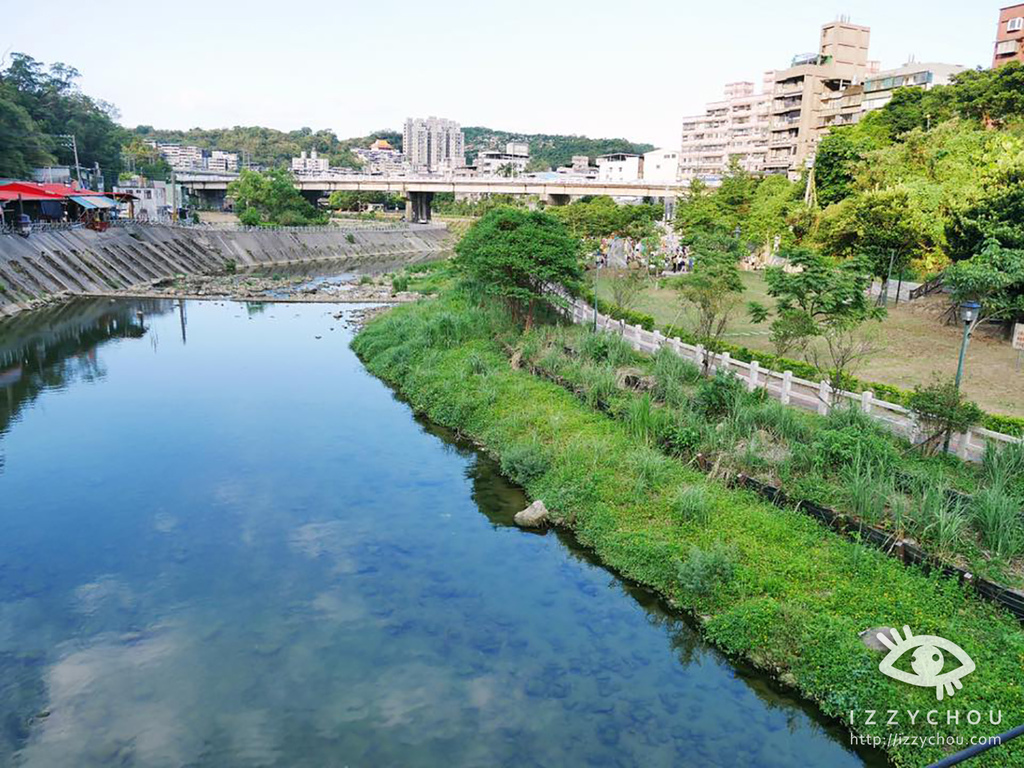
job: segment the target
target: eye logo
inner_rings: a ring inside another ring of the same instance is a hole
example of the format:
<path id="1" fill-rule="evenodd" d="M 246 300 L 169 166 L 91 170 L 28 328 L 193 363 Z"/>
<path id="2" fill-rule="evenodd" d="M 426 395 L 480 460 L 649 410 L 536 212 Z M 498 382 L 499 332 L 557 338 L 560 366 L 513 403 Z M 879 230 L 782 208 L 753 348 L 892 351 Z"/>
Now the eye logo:
<path id="1" fill-rule="evenodd" d="M 942 701 L 944 693 L 953 696 L 956 690 L 963 687 L 960 679 L 974 671 L 977 666 L 964 650 L 954 643 L 941 637 L 928 635 L 914 637 L 908 625 L 903 625 L 905 637 L 901 638 L 898 630 L 892 629 L 892 638 L 880 631 L 875 637 L 890 651 L 879 665 L 879 670 L 891 678 L 920 687 L 935 687 L 937 700 Z M 894 668 L 894 664 L 904 653 L 912 649 L 916 649 L 910 663 L 913 673 Z M 947 652 L 963 665 L 959 668 L 943 673 L 944 659 L 943 651 Z"/>

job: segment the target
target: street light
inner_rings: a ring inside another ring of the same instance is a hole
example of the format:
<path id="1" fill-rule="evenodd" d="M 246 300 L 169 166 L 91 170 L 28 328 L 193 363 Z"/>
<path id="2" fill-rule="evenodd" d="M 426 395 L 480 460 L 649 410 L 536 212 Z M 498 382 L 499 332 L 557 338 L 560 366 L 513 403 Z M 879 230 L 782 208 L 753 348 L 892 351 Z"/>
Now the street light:
<path id="1" fill-rule="evenodd" d="M 979 317 L 981 306 L 978 301 L 963 301 L 959 309 L 960 318 L 964 325 L 963 335 L 955 381 L 955 391 L 959 391 L 963 373 L 965 358 L 971 330 Z M 943 451 L 948 453 L 950 440 L 950 435 L 947 430 Z"/>
<path id="2" fill-rule="evenodd" d="M 961 320 L 964 324 L 964 329 L 957 371 L 955 381 L 955 388 L 959 390 L 962 378 L 966 352 L 969 340 L 971 329 L 976 322 L 980 312 L 981 306 L 979 302 L 973 301 L 967 301 L 960 304 L 960 316 Z"/>

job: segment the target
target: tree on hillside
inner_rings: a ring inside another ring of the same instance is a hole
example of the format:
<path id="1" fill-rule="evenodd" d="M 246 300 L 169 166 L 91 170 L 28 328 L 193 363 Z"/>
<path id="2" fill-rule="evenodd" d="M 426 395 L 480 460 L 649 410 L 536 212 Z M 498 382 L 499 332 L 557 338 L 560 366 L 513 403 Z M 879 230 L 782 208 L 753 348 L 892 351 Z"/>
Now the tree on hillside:
<path id="1" fill-rule="evenodd" d="M 0 109 L 0 129 L 15 139 L 13 143 L 6 141 L 0 142 L 0 166 L 34 165 L 53 156 L 61 163 L 74 164 L 70 142 L 57 137 L 70 134 L 76 137 L 79 161 L 86 168 L 98 162 L 109 178 L 115 178 L 121 167 L 121 145 L 128 133 L 116 123 L 117 111 L 112 105 L 83 94 L 76 84 L 80 74 L 75 68 L 59 63 L 47 67 L 23 53 L 14 53 L 7 68 L 0 72 L 0 102 L 10 102 L 21 109 L 6 106 Z"/>
<path id="2" fill-rule="evenodd" d="M 739 305 L 744 286 L 739 273 L 738 262 L 743 252 L 742 246 L 736 238 L 726 235 L 698 235 L 690 245 L 694 258 L 694 267 L 692 273 L 680 279 L 680 293 L 684 301 L 696 310 L 695 334 L 700 341 L 713 349 L 717 346 L 732 316 Z"/>
<path id="3" fill-rule="evenodd" d="M 732 231 L 728 219 L 735 218 L 725 211 L 719 201 L 716 192 L 698 179 L 694 179 L 689 185 L 686 195 L 678 199 L 674 222 L 674 226 L 685 242 L 700 235 L 722 234 Z"/>
<path id="4" fill-rule="evenodd" d="M 52 152 L 53 144 L 51 139 L 41 131 L 28 112 L 17 101 L 13 94 L 5 93 L 8 89 L 4 83 L 0 81 L 0 177 L 23 179 L 30 177 L 32 170 L 37 167 L 52 163 L 54 159 Z"/>
<path id="5" fill-rule="evenodd" d="M 989 240 L 994 240 L 1005 248 L 1024 249 L 1024 146 L 1018 141 L 1013 155 L 1007 153 L 1000 164 L 984 179 L 983 186 L 974 199 L 952 207 L 946 231 L 949 255 L 955 261 L 968 259 L 979 253 Z M 1006 145 L 1013 144 L 1007 139 Z"/>
<path id="6" fill-rule="evenodd" d="M 560 286 L 574 294 L 581 288 L 582 270 L 578 258 L 581 242 L 570 234 L 559 220 L 545 212 L 506 208 L 499 208 L 489 212 L 471 226 L 456 247 L 455 264 L 460 271 L 479 285 L 488 294 L 499 297 L 508 303 L 517 319 L 524 322 L 527 329 L 532 327 L 536 305 L 559 302 L 551 292 L 552 287 Z"/>
<path id="7" fill-rule="evenodd" d="M 869 133 L 857 126 L 849 126 L 832 130 L 819 143 L 815 156 L 814 165 L 815 183 L 819 205 L 824 207 L 841 201 L 852 193 L 855 175 L 858 165 L 864 161 L 866 152 L 877 147 L 877 143 Z"/>
<path id="8" fill-rule="evenodd" d="M 967 70 L 954 76 L 952 85 L 937 91 L 944 95 L 948 95 L 957 113 L 968 118 L 1000 124 L 1024 116 L 1024 66 L 1017 60 L 996 68 L 987 70 Z"/>
<path id="9" fill-rule="evenodd" d="M 262 173 L 243 169 L 238 179 L 228 185 L 228 195 L 235 200 L 235 209 L 242 223 L 251 226 L 265 225 L 298 226 L 323 223 L 324 218 L 298 191 L 290 174 L 280 169 L 273 169 Z"/>
<path id="10" fill-rule="evenodd" d="M 859 193 L 826 210 L 821 220 L 817 237 L 825 255 L 837 258 L 862 257 L 872 274 L 884 281 L 891 275 L 900 275 L 912 260 L 921 258 L 938 247 L 929 223 L 913 203 L 907 191 L 898 187 Z"/>
<path id="11" fill-rule="evenodd" d="M 763 322 L 773 315 L 772 329 L 773 341 L 784 339 L 792 346 L 802 346 L 808 360 L 821 370 L 829 373 L 833 388 L 839 389 L 850 374 L 853 366 L 878 350 L 875 340 L 861 331 L 865 321 L 879 320 L 885 316 L 885 310 L 873 306 L 866 293 L 871 279 L 869 268 L 864 259 L 850 259 L 837 264 L 811 248 L 792 248 L 785 253 L 789 266 L 788 270 L 778 267 L 766 269 L 765 277 L 769 287 L 768 293 L 777 301 L 773 310 L 755 302 L 749 304 L 750 315 L 755 322 Z"/>

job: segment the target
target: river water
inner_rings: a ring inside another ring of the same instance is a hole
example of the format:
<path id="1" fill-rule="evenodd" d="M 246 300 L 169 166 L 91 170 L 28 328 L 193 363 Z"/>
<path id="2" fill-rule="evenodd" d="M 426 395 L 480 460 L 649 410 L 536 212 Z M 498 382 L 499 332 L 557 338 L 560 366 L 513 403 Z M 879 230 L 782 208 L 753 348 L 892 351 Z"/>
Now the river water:
<path id="1" fill-rule="evenodd" d="M 347 347 L 352 334 L 335 314 L 353 309 L 325 305 L 106 301 L 77 304 L 0 325 L 0 766 L 309 766 L 851 766 L 878 762 L 877 755 L 850 752 L 845 732 L 702 643 L 689 624 L 666 613 L 654 598 L 600 568 L 567 535 L 526 533 L 511 526 L 511 516 L 527 502 L 488 459 L 415 418 L 408 406 L 365 370 Z"/>

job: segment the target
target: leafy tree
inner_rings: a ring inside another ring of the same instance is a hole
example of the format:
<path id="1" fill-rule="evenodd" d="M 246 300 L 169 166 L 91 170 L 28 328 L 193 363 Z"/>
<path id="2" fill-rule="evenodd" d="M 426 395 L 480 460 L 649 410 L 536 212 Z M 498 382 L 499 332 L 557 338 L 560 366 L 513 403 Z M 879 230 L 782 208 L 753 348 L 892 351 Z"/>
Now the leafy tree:
<path id="1" fill-rule="evenodd" d="M 884 280 L 888 277 L 891 265 L 892 274 L 900 274 L 911 260 L 921 258 L 936 248 L 930 226 L 918 208 L 912 204 L 908 190 L 898 187 L 862 192 L 827 210 L 817 233 L 824 254 L 838 258 L 863 257 L 872 274 Z"/>
<path id="2" fill-rule="evenodd" d="M 562 221 L 573 234 L 581 238 L 598 239 L 614 236 L 629 237 L 638 240 L 656 233 L 655 222 L 662 217 L 662 210 L 659 206 L 646 204 L 630 205 L 621 205 L 608 196 L 596 196 L 576 201 L 568 205 L 550 208 L 549 212 Z"/>
<path id="3" fill-rule="evenodd" d="M 108 177 L 115 178 L 121 167 L 121 144 L 126 135 L 125 130 L 116 123 L 117 111 L 111 104 L 84 95 L 75 84 L 80 75 L 76 69 L 60 63 L 52 64 L 49 68 L 24 53 L 14 53 L 7 68 L 0 73 L 0 129 L 16 140 L 0 142 L 0 165 L 23 171 L 26 166 L 55 159 L 63 164 L 72 164 L 74 160 L 70 143 L 56 139 L 57 135 L 72 134 L 76 137 L 79 160 L 85 168 L 97 163 L 107 172 Z"/>
<path id="4" fill-rule="evenodd" d="M 833 388 L 840 388 L 849 375 L 852 367 L 875 351 L 874 341 L 859 332 L 864 321 L 881 319 L 886 314 L 884 309 L 874 307 L 866 294 L 871 279 L 868 266 L 863 258 L 854 258 L 837 263 L 810 248 L 792 248 L 785 253 L 789 268 L 774 267 L 767 270 L 765 275 L 769 288 L 768 292 L 776 301 L 774 311 L 754 301 L 749 304 L 750 315 L 755 322 L 765 322 L 773 313 L 772 332 L 775 345 L 802 346 L 810 362 L 820 369 L 829 372 Z M 811 344 L 820 339 L 824 348 Z"/>
<path id="5" fill-rule="evenodd" d="M 957 387 L 954 380 L 936 377 L 931 384 L 926 386 L 916 385 L 908 400 L 908 406 L 927 433 L 920 444 L 925 453 L 934 454 L 943 443 L 947 444 L 952 434 L 965 432 L 982 420 L 983 412 L 976 404 L 966 399 L 964 395 Z"/>
<path id="6" fill-rule="evenodd" d="M 944 274 L 944 283 L 952 289 L 954 302 L 979 301 L 983 307 L 976 321 L 986 320 L 1007 322 L 1024 318 L 1024 249 L 1011 249 L 1002 247 L 995 239 L 989 239 L 978 254 L 969 259 L 959 261 L 947 268 Z"/>
<path id="7" fill-rule="evenodd" d="M 1024 145 L 1007 142 L 1007 153 L 999 164 L 986 175 L 981 190 L 971 199 L 960 205 L 952 207 L 946 230 L 949 254 L 954 261 L 971 258 L 980 251 L 988 240 L 994 240 L 1004 247 L 1014 249 L 1024 249 Z M 1015 149 L 1017 154 L 1010 154 Z"/>
<path id="8" fill-rule="evenodd" d="M 1024 65 L 1015 61 L 990 70 L 968 70 L 957 74 L 953 79 L 953 84 L 938 92 L 943 95 L 948 95 L 956 112 L 965 117 L 1000 124 L 1024 116 Z"/>
<path id="9" fill-rule="evenodd" d="M 580 244 L 558 219 L 544 212 L 500 207 L 489 212 L 471 226 L 457 246 L 454 262 L 462 273 L 480 285 L 486 293 L 502 298 L 511 306 L 518 319 L 524 320 L 527 328 L 532 327 L 536 305 L 557 301 L 550 289 L 558 285 L 574 294 L 581 287 L 582 271 L 578 259 Z"/>
<path id="10" fill-rule="evenodd" d="M 649 270 L 644 266 L 634 264 L 628 266 L 624 269 L 607 271 L 607 279 L 609 283 L 613 301 L 616 306 L 627 311 L 632 310 L 640 296 L 651 283 Z"/>
<path id="11" fill-rule="evenodd" d="M 280 169 L 273 169 L 264 173 L 248 170 L 242 170 L 239 178 L 228 185 L 228 193 L 235 201 L 235 208 L 241 221 L 248 225 L 268 225 L 298 226 L 323 223 L 324 217 L 295 189 L 293 180 L 290 174 Z"/>
<path id="12" fill-rule="evenodd" d="M 725 234 L 732 231 L 732 227 L 736 217 L 726 210 L 718 199 L 716 191 L 711 189 L 702 181 L 696 179 L 691 182 L 685 196 L 678 198 L 674 226 L 686 242 L 701 235 L 718 234 Z"/>
<path id="13" fill-rule="evenodd" d="M 382 205 L 386 208 L 394 210 L 404 207 L 405 202 L 402 197 L 384 192 L 376 191 L 358 191 L 336 190 L 329 196 L 327 206 L 334 210 L 345 211 L 360 211 L 366 204 Z"/>
<path id="14" fill-rule="evenodd" d="M 694 267 L 692 273 L 679 279 L 681 297 L 696 310 L 697 318 L 694 332 L 698 339 L 710 347 L 715 347 L 726 329 L 729 320 L 739 305 L 744 286 L 739 273 L 738 262 L 743 252 L 740 242 L 734 237 L 717 235 L 701 235 L 696 237 L 691 246 L 694 257 Z"/>
<path id="15" fill-rule="evenodd" d="M 816 190 L 819 204 L 825 206 L 839 202 L 851 194 L 858 165 L 864 161 L 866 152 L 877 147 L 870 134 L 856 126 L 849 126 L 833 130 L 820 141 L 815 155 L 814 168 Z"/>

